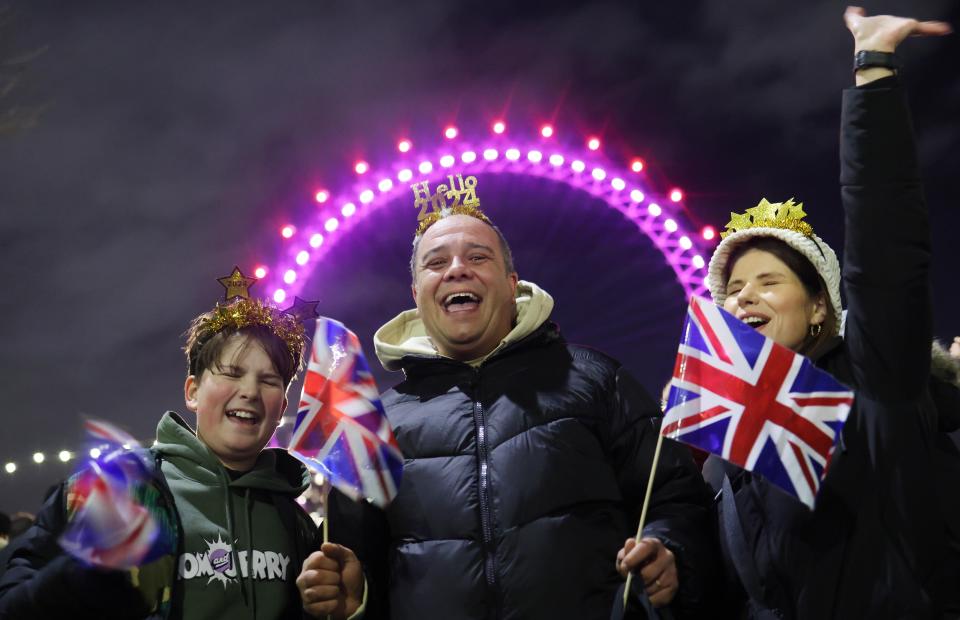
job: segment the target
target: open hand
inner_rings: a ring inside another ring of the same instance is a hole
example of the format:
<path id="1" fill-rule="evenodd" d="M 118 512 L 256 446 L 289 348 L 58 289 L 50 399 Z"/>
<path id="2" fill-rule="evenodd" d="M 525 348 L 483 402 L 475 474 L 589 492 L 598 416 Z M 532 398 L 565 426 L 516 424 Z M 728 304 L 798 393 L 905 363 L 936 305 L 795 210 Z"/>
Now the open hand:
<path id="1" fill-rule="evenodd" d="M 843 17 L 847 27 L 855 38 L 855 51 L 866 50 L 892 53 L 903 40 L 909 36 L 939 36 L 949 34 L 953 30 L 948 23 L 940 21 L 919 21 L 915 19 L 888 15 L 868 16 L 862 7 L 848 6 Z"/>

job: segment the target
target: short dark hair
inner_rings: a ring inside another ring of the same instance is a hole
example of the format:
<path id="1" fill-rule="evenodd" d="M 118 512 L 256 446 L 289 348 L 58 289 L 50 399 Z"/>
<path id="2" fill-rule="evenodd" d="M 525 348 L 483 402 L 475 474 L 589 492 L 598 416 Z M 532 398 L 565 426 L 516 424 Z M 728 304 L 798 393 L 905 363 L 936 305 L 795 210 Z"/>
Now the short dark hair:
<path id="1" fill-rule="evenodd" d="M 808 295 L 812 298 L 822 295 L 825 304 L 826 315 L 820 331 L 816 337 L 808 334 L 797 352 L 809 356 L 813 355 L 829 342 L 837 331 L 838 318 L 835 313 L 824 280 L 815 267 L 804 255 L 780 239 L 767 236 L 755 236 L 744 241 L 733 248 L 724 266 L 723 273 L 724 284 L 729 281 L 735 263 L 750 250 L 759 250 L 772 254 L 780 260 L 797 276 Z"/>
<path id="2" fill-rule="evenodd" d="M 187 341 L 184 348 L 188 362 L 188 373 L 192 372 L 199 380 L 205 370 L 212 368 L 220 369 L 222 351 L 232 336 L 244 337 L 245 341 L 237 352 L 238 356 L 244 353 L 253 341 L 258 343 L 263 349 L 284 381 L 284 386 L 289 386 L 300 369 L 294 360 L 286 343 L 266 326 L 260 325 L 251 325 L 236 329 L 225 329 L 215 334 L 200 346 L 199 350 L 193 351 L 198 337 L 198 327 L 202 318 L 208 316 L 207 312 L 193 321 L 186 335 Z"/>
<path id="3" fill-rule="evenodd" d="M 483 222 L 492 228 L 495 233 L 496 233 L 504 261 L 505 271 L 506 275 L 516 272 L 512 252 L 508 243 L 500 229 L 495 225 L 491 223 Z M 422 233 L 414 239 L 413 247 L 409 265 L 411 275 L 414 282 L 416 281 L 416 258 L 420 243 L 423 237 Z"/>

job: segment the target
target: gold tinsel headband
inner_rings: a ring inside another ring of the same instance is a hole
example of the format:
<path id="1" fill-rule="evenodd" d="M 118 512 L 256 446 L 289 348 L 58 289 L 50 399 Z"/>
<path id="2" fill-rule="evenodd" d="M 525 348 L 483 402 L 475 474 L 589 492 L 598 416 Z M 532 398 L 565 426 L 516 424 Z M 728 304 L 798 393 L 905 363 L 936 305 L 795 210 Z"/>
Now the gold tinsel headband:
<path id="1" fill-rule="evenodd" d="M 726 226 L 725 232 L 719 233 L 722 239 L 735 232 L 755 228 L 773 228 L 790 230 L 810 237 L 814 234 L 813 229 L 803 218 L 807 215 L 803 210 L 803 203 L 794 203 L 792 199 L 779 203 L 771 203 L 762 198 L 757 206 L 746 210 L 744 214 L 731 213 L 731 220 Z"/>
<path id="2" fill-rule="evenodd" d="M 225 288 L 225 303 L 217 303 L 213 310 L 199 317 L 192 328 L 193 344 L 189 347 L 188 356 L 191 374 L 196 374 L 196 363 L 199 352 L 208 341 L 223 330 L 237 330 L 252 326 L 264 326 L 285 343 L 292 359 L 294 368 L 301 367 L 305 342 L 305 331 L 302 321 L 317 317 L 316 302 L 308 302 L 296 297 L 293 306 L 283 311 L 264 301 L 250 298 L 249 289 L 257 280 L 244 275 L 237 266 L 230 275 L 217 279 Z"/>
<path id="3" fill-rule="evenodd" d="M 478 219 L 492 226 L 491 220 L 480 210 L 480 201 L 476 193 L 477 179 L 474 175 L 465 178 L 460 174 L 447 176 L 448 184 L 442 183 L 437 186 L 435 192 L 431 194 L 428 181 L 422 181 L 411 186 L 414 193 L 414 206 L 420 210 L 415 238 L 419 238 L 434 224 L 441 219 L 453 215 L 467 215 Z M 448 205 L 447 200 L 453 201 Z"/>

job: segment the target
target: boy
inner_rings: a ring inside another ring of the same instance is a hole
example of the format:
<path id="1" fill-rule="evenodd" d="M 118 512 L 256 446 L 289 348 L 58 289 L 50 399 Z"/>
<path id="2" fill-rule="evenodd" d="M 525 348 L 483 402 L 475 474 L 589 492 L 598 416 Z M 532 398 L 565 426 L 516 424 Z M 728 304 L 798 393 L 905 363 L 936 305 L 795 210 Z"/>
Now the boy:
<path id="1" fill-rule="evenodd" d="M 57 541 L 77 505 L 70 478 L 47 502 L 34 525 L 13 552 L 0 586 L 0 617 L 193 618 L 300 618 L 304 616 L 295 582 L 305 558 L 321 546 L 316 526 L 294 501 L 309 485 L 310 475 L 302 464 L 282 450 L 264 448 L 277 427 L 287 404 L 286 392 L 303 362 L 304 329 L 295 316 L 248 297 L 252 281 L 235 268 L 232 275 L 219 280 L 227 289 L 227 302 L 196 318 L 188 331 L 185 350 L 190 370 L 184 385 L 185 407 L 197 414 L 196 433 L 174 412 L 166 412 L 157 427 L 157 440 L 146 459 L 153 464 L 151 483 L 131 492 L 154 514 L 169 553 L 145 565 L 123 572 L 87 566 L 62 551 Z"/>

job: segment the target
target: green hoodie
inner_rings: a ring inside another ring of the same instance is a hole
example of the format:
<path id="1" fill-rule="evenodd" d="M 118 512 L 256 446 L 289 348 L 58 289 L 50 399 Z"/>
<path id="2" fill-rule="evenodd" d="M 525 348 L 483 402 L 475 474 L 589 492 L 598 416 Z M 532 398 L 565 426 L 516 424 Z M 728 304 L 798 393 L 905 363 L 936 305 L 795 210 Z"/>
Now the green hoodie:
<path id="1" fill-rule="evenodd" d="M 279 618 L 290 605 L 300 606 L 300 600 L 292 601 L 290 585 L 298 576 L 300 567 L 295 565 L 295 538 L 282 524 L 272 496 L 281 495 L 291 502 L 309 486 L 310 475 L 302 465 L 284 451 L 268 449 L 261 452 L 253 469 L 244 473 L 229 472 L 178 415 L 168 412 L 159 422 L 154 450 L 163 455 L 161 470 L 174 497 L 184 534 L 183 547 L 177 562 L 177 577 L 181 584 L 183 618 Z"/>

